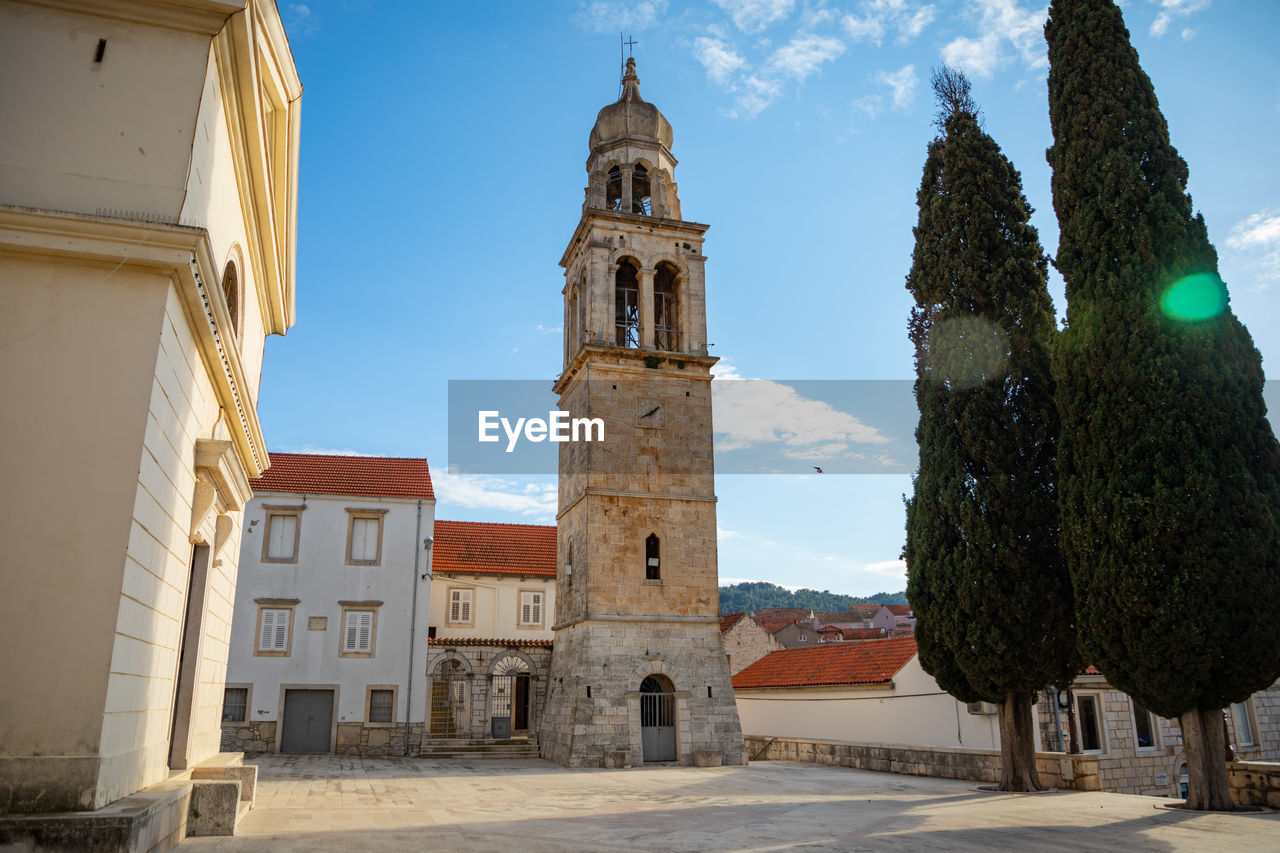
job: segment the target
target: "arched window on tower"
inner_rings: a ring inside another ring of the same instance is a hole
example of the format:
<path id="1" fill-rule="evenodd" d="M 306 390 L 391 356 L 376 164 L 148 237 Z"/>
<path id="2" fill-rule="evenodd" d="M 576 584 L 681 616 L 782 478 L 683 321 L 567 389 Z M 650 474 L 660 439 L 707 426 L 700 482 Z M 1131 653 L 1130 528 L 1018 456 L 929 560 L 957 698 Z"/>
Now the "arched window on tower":
<path id="1" fill-rule="evenodd" d="M 622 210 L 622 175 L 620 167 L 616 165 L 609 169 L 606 185 L 606 209 L 618 211 Z"/>
<path id="2" fill-rule="evenodd" d="M 224 269 L 221 286 L 230 318 L 232 330 L 237 336 L 240 332 L 239 325 L 239 301 L 240 291 L 236 266 L 233 261 L 228 261 Z"/>
<path id="3" fill-rule="evenodd" d="M 619 265 L 615 278 L 615 319 L 616 337 L 615 342 L 618 346 L 639 347 L 640 326 L 638 277 L 636 268 L 630 262 L 624 261 Z"/>
<path id="4" fill-rule="evenodd" d="M 651 215 L 651 196 L 650 181 L 647 170 L 642 164 L 635 164 L 632 180 L 632 213 L 647 215 Z"/>
<path id="5" fill-rule="evenodd" d="M 660 541 L 656 534 L 651 533 L 645 541 L 646 562 L 646 580 L 661 580 L 660 549 Z"/>
<path id="6" fill-rule="evenodd" d="M 655 335 L 654 344 L 657 349 L 669 351 L 680 351 L 679 306 L 676 270 L 666 263 L 658 265 L 654 279 L 654 327 Z"/>

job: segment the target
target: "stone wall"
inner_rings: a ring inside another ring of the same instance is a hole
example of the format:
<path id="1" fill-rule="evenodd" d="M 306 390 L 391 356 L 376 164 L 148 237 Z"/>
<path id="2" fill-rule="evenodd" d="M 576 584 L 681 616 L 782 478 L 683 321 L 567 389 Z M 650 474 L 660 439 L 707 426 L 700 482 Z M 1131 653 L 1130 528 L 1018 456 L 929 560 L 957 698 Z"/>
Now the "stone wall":
<path id="1" fill-rule="evenodd" d="M 1238 803 L 1244 805 L 1264 805 L 1280 809 L 1280 762 L 1245 762 L 1237 761 L 1227 763 L 1228 781 L 1232 797 Z"/>
<path id="2" fill-rule="evenodd" d="M 747 735 L 745 740 L 750 760 L 787 760 L 883 772 L 987 782 L 999 781 L 1001 761 L 998 750 L 992 750 L 781 738 Z M 1042 784 L 1048 787 L 1081 790 L 1102 790 L 1096 756 L 1053 753 L 1036 753 L 1036 762 Z"/>
<path id="3" fill-rule="evenodd" d="M 729 658 L 731 676 L 736 674 L 773 651 L 784 647 L 749 614 L 746 614 L 735 623 L 723 636 L 724 649 Z"/>
<path id="4" fill-rule="evenodd" d="M 276 752 L 277 721 L 244 721 L 233 723 L 222 723 L 220 752 L 243 752 L 250 755 Z"/>
<path id="5" fill-rule="evenodd" d="M 369 725 L 362 723 L 341 723 L 337 723 L 337 744 L 335 752 L 340 755 L 357 755 L 367 757 L 378 757 L 401 756 L 405 754 L 405 728 L 403 723 L 390 725 Z M 409 728 L 408 748 L 410 756 L 420 755 L 426 729 L 424 723 L 410 723 Z"/>

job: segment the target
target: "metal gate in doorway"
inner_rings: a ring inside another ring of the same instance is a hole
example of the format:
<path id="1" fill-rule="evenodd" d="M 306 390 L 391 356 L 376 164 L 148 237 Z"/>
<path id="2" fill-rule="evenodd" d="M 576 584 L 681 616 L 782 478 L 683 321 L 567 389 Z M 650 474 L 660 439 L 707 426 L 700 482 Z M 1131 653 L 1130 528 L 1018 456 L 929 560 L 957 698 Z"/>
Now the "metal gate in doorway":
<path id="1" fill-rule="evenodd" d="M 670 683 L 650 675 L 642 682 L 640 690 L 643 761 L 648 762 L 676 761 L 675 716 L 675 697 Z"/>

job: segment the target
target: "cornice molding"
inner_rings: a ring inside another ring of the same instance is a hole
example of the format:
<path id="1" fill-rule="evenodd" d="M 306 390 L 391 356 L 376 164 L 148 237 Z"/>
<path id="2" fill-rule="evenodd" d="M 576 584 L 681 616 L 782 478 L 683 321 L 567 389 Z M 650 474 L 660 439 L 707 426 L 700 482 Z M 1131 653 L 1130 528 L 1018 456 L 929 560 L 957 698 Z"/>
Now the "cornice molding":
<path id="1" fill-rule="evenodd" d="M 208 36 L 212 36 L 220 30 L 228 17 L 246 8 L 246 0 L 17 0 L 29 5 L 56 9 L 82 15 L 86 15 L 190 32 Z"/>
<path id="2" fill-rule="evenodd" d="M 258 478 L 270 463 L 254 400 L 249 395 L 249 386 L 225 301 L 218 286 L 219 276 L 206 229 L 154 222 L 130 221 L 63 212 L 0 205 L 0 247 L 19 253 L 60 257 L 101 265 L 112 270 L 125 267 L 169 275 L 175 285 L 217 399 L 227 413 L 227 424 L 247 477 Z"/>

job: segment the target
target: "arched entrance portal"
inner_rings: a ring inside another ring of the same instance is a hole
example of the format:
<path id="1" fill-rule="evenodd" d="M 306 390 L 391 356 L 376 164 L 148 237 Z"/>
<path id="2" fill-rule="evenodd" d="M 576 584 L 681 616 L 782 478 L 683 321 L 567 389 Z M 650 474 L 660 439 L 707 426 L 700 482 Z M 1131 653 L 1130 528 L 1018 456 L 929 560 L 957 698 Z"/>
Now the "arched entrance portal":
<path id="1" fill-rule="evenodd" d="M 675 697 L 673 685 L 664 675 L 655 674 L 645 677 L 640 686 L 642 747 L 644 762 L 676 761 Z"/>
<path id="2" fill-rule="evenodd" d="M 506 738 L 515 736 L 527 736 L 529 727 L 530 671 L 528 664 L 523 658 L 512 655 L 508 655 L 497 662 L 493 668 L 490 689 L 490 703 L 491 733 L 493 738 Z"/>
<path id="3" fill-rule="evenodd" d="M 433 676 L 431 691 L 431 715 L 430 722 L 432 737 L 458 737 L 463 735 L 466 717 L 466 672 L 460 661 L 449 657 L 439 663 Z"/>

